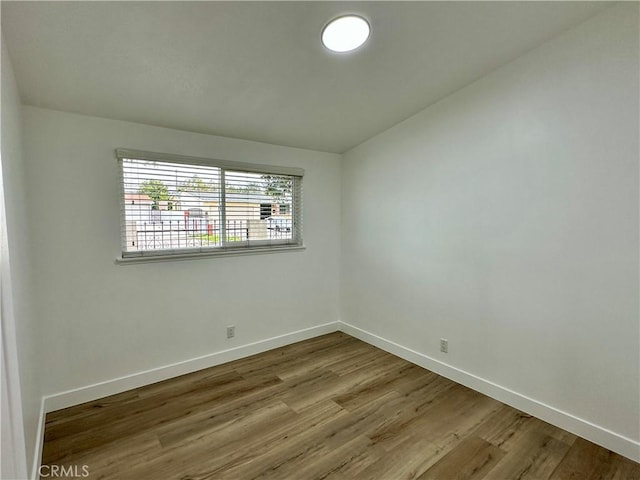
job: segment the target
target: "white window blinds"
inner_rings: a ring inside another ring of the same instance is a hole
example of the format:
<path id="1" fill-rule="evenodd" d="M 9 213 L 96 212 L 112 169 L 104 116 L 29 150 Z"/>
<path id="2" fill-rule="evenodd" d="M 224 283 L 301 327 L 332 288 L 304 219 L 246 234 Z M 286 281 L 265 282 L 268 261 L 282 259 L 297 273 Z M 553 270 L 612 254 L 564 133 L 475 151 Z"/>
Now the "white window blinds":
<path id="1" fill-rule="evenodd" d="M 123 258 L 137 257 L 213 253 L 231 250 L 277 248 L 302 245 L 301 209 L 302 205 L 302 169 L 221 161 L 118 149 L 117 153 L 121 176 L 121 233 Z"/>

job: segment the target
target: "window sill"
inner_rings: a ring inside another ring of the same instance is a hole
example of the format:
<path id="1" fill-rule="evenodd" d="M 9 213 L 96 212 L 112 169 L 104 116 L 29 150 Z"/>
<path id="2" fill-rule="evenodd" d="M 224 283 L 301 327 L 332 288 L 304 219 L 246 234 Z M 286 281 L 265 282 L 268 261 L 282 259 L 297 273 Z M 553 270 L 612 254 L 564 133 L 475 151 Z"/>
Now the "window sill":
<path id="1" fill-rule="evenodd" d="M 271 247 L 262 248 L 258 247 L 249 249 L 235 249 L 214 251 L 202 253 L 188 253 L 178 254 L 156 255 L 150 255 L 131 257 L 120 257 L 115 260 L 115 264 L 120 265 L 126 265 L 144 263 L 165 262 L 200 259 L 205 258 L 252 255 L 276 253 L 306 250 L 305 245 L 297 245 L 295 246 Z"/>

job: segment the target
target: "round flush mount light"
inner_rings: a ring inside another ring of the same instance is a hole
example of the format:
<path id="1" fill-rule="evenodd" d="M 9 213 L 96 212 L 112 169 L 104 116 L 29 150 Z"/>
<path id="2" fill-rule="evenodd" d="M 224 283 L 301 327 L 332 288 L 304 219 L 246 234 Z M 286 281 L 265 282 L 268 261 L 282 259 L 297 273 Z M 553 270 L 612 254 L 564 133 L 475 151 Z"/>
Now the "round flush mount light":
<path id="1" fill-rule="evenodd" d="M 369 23 L 362 17 L 355 15 L 346 15 L 334 19 L 327 24 L 324 28 L 321 36 L 323 45 L 328 49 L 334 52 L 343 53 L 352 51 L 364 44 L 369 37 L 370 31 Z"/>

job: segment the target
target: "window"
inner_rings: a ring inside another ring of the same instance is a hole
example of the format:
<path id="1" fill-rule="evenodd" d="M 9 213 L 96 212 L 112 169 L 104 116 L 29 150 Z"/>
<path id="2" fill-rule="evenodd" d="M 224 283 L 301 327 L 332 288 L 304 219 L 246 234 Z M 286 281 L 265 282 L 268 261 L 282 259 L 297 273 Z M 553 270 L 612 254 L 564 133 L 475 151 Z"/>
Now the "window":
<path id="1" fill-rule="evenodd" d="M 210 254 L 249 250 L 256 251 L 273 250 L 302 245 L 301 213 L 302 169 L 248 164 L 119 149 L 115 152 L 119 162 L 121 178 L 121 231 L 123 259 L 141 257 L 182 256 L 196 254 Z"/>

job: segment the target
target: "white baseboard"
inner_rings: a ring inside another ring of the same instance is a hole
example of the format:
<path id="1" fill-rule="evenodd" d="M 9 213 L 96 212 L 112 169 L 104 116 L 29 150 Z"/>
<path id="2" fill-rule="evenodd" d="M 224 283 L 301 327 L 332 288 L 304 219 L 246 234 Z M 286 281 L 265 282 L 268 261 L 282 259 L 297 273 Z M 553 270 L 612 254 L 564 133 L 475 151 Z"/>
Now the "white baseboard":
<path id="1" fill-rule="evenodd" d="M 445 377 L 538 418 L 568 431 L 635 461 L 640 463 L 640 443 L 583 419 L 577 417 L 484 379 L 386 339 L 367 331 L 343 322 L 339 322 L 339 329 L 343 332 Z"/>
<path id="2" fill-rule="evenodd" d="M 339 322 L 331 322 L 241 346 L 153 369 L 74 389 L 43 397 L 44 412 L 49 412 L 91 401 L 186 374 L 232 361 L 311 338 L 337 331 Z"/>

